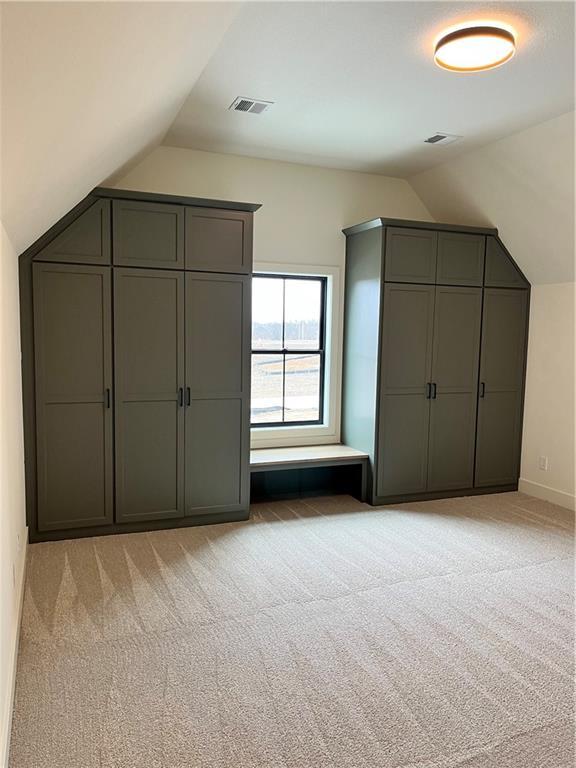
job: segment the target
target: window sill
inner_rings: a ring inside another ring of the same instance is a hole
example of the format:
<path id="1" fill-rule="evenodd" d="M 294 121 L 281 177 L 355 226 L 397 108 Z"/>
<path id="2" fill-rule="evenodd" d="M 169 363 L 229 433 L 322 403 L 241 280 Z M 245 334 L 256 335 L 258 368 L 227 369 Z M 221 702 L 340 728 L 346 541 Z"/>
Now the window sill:
<path id="1" fill-rule="evenodd" d="M 251 448 L 294 447 L 310 445 L 330 444 L 339 443 L 339 435 L 331 428 L 323 424 L 310 426 L 305 425 L 294 427 L 263 427 L 251 428 Z"/>

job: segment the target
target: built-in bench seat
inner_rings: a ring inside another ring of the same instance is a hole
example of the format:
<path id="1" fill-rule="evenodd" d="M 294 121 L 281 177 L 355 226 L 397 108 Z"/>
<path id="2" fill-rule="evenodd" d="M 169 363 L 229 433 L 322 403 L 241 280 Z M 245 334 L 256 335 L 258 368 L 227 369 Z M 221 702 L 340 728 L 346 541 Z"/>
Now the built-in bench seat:
<path id="1" fill-rule="evenodd" d="M 253 449 L 250 453 L 250 473 L 305 469 L 357 465 L 361 466 L 361 500 L 365 501 L 366 497 L 368 473 L 368 454 L 342 444 L 334 445 L 306 446 L 282 448 L 267 448 Z"/>

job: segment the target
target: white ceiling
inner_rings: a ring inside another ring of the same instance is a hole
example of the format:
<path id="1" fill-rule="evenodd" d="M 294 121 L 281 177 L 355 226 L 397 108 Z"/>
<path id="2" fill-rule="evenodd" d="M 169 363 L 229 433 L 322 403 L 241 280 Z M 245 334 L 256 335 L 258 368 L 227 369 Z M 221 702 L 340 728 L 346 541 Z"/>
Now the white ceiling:
<path id="1" fill-rule="evenodd" d="M 103 180 L 161 142 L 195 82 L 232 21 L 239 5 L 228 3 L 11 2 L 1 4 L 1 126 L 2 220 L 17 252 L 21 252 Z"/>
<path id="2" fill-rule="evenodd" d="M 570 2 L 447 3 L 443 2 L 257 2 L 244 5 L 195 85 L 163 143 L 168 145 L 366 171 L 406 177 L 444 162 L 464 152 L 573 109 L 574 101 L 574 5 Z M 518 51 L 514 59 L 502 68 L 470 76 L 439 70 L 432 62 L 433 39 L 445 26 L 468 19 L 499 19 L 512 24 L 518 32 Z M 231 112 L 226 109 L 237 95 L 275 101 L 274 106 L 261 116 Z M 423 139 L 439 130 L 464 136 L 464 140 L 446 147 L 423 145 Z"/>

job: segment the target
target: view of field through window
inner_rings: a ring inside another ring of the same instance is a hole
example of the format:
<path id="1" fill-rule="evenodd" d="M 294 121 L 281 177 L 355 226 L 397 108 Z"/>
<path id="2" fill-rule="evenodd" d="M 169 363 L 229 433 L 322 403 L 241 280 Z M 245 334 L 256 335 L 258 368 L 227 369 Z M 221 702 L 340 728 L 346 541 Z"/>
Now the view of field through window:
<path id="1" fill-rule="evenodd" d="M 322 395 L 324 368 L 324 313 L 325 278 L 315 277 L 255 275 L 252 284 L 252 376 L 251 421 L 253 425 L 317 423 L 322 419 Z"/>

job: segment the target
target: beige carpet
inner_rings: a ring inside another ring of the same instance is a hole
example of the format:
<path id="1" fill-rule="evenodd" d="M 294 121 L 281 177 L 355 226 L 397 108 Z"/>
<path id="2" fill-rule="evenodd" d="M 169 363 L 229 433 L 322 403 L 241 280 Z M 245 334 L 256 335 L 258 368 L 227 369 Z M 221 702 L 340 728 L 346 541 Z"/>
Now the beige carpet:
<path id="1" fill-rule="evenodd" d="M 14 719 L 10 768 L 507 768 L 571 768 L 573 764 L 572 689 L 573 566 L 571 513 L 519 493 L 372 509 L 346 496 L 258 505 L 248 523 L 40 544 L 30 547 Z"/>

